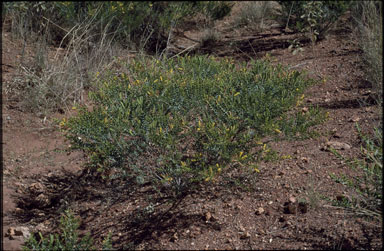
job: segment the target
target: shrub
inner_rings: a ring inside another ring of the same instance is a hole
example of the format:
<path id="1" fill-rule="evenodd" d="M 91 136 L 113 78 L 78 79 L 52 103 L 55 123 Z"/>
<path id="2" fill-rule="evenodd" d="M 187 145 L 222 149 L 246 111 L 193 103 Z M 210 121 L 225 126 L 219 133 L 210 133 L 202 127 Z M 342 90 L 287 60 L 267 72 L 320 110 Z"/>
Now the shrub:
<path id="1" fill-rule="evenodd" d="M 311 37 L 312 41 L 320 40 L 324 38 L 328 31 L 341 15 L 345 13 L 353 4 L 349 1 L 278 1 L 282 6 L 283 13 L 282 18 L 282 22 L 292 29 L 301 32 L 309 32 Z"/>
<path id="2" fill-rule="evenodd" d="M 261 146 L 257 143 L 260 138 L 277 129 L 274 121 L 296 103 L 296 99 L 311 82 L 307 80 L 297 71 L 290 72 L 281 66 L 272 66 L 266 61 L 254 61 L 235 65 L 233 61 L 227 59 L 219 60 L 204 56 L 197 56 L 160 61 L 149 59 L 136 60 L 125 66 L 129 74 L 110 74 L 99 81 L 100 88 L 90 96 L 95 104 L 92 110 L 80 106 L 78 115 L 60 123 L 73 148 L 85 151 L 90 159 L 88 169 L 107 175 L 112 168 L 120 168 L 123 174 L 135 178 L 140 183 L 150 183 L 156 187 L 167 186 L 176 194 L 192 188 L 193 184 L 216 179 L 221 173 L 225 173 L 229 168 L 250 163 L 259 157 L 250 150 Z"/>

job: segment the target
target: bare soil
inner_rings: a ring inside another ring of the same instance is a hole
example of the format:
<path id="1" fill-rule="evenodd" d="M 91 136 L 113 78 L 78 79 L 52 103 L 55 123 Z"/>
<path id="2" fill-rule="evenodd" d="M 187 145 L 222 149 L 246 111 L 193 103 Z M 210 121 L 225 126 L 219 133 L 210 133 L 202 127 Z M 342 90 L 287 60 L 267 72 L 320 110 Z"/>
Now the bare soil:
<path id="1" fill-rule="evenodd" d="M 350 198 L 356 191 L 331 180 L 330 173 L 355 175 L 358 170 L 353 170 L 323 147 L 330 140 L 349 144 L 351 148 L 338 151 L 345 157 L 359 157 L 361 144 L 355 125 L 357 121 L 364 132 L 371 133 L 380 120 L 378 109 L 369 98 L 371 86 L 364 78 L 359 57 L 361 53 L 356 43 L 350 39 L 347 15 L 326 38 L 313 46 L 303 39 L 304 52 L 293 55 L 287 48 L 292 38 L 301 39 L 301 35 L 275 28 L 259 31 L 244 27 L 232 30 L 226 19 L 215 26 L 221 38 L 189 52 L 191 53 L 207 53 L 218 56 L 230 56 L 238 60 L 258 59 L 269 53 L 275 62 L 286 65 L 296 70 L 305 70 L 318 82 L 305 93 L 304 106 L 317 105 L 329 113 L 329 120 L 315 128 L 321 136 L 304 140 L 269 142 L 270 147 L 282 155 L 291 155 L 291 159 L 262 163 L 258 177 L 249 187 L 212 184 L 186 196 L 174 209 L 148 187 L 136 188 L 125 182 L 97 182 L 83 176 L 80 170 L 87 158 L 80 152 L 66 153 L 67 144 L 52 119 L 69 115 L 57 113 L 45 118 L 22 110 L 19 104 L 20 100 L 12 96 L 5 88 L 17 75 L 17 64 L 21 54 L 22 45 L 20 41 L 10 39 L 11 34 L 3 30 L 2 37 L 2 89 L 3 177 L 3 250 L 20 250 L 23 242 L 22 238 L 12 240 L 5 236 L 7 228 L 26 225 L 30 230 L 51 233 L 56 231 L 60 213 L 70 207 L 81 221 L 80 233 L 90 233 L 98 244 L 111 232 L 113 247 L 120 249 L 275 249 L 380 249 L 382 245 L 382 221 L 358 215 L 345 208 L 332 205 L 331 201 L 343 197 Z M 193 41 L 178 34 L 174 54 L 193 45 Z M 199 40 L 200 33 L 192 29 L 181 32 L 190 38 Z M 140 210 L 151 203 L 158 209 L 153 213 Z M 145 200 L 148 194 L 152 195 L 152 201 Z"/>

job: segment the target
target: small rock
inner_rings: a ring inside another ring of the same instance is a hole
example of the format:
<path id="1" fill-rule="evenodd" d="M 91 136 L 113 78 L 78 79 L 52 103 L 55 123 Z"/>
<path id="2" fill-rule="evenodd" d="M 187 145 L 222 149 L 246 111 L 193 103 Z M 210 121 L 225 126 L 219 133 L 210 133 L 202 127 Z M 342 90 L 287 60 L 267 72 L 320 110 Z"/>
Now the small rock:
<path id="1" fill-rule="evenodd" d="M 260 207 L 256 210 L 255 214 L 256 212 L 256 215 L 260 215 L 264 213 L 265 212 L 264 208 Z"/>
<path id="2" fill-rule="evenodd" d="M 349 144 L 341 142 L 333 141 L 328 141 L 326 144 L 325 150 L 326 149 L 327 151 L 330 147 L 336 150 L 347 150 L 351 148 L 351 146 Z"/>
<path id="3" fill-rule="evenodd" d="M 291 203 L 295 203 L 296 202 L 296 198 L 293 196 L 292 195 L 289 199 L 290 204 Z"/>
<path id="4" fill-rule="evenodd" d="M 309 111 L 308 107 L 303 107 L 302 110 L 303 113 L 307 113 Z"/>
<path id="5" fill-rule="evenodd" d="M 176 242 L 178 240 L 178 236 L 177 231 L 176 234 L 175 232 L 171 238 L 172 243 L 173 242 Z"/>
<path id="6" fill-rule="evenodd" d="M 15 228 L 14 227 L 10 227 L 7 231 L 8 232 L 4 235 L 7 237 L 15 236 Z"/>
<path id="7" fill-rule="evenodd" d="M 356 116 L 351 117 L 348 121 L 351 122 L 356 122 L 360 121 L 360 118 Z"/>
<path id="8" fill-rule="evenodd" d="M 19 227 L 18 230 L 25 239 L 28 239 L 31 235 L 29 228 L 25 227 Z"/>
<path id="9" fill-rule="evenodd" d="M 15 213 L 18 214 L 22 214 L 24 211 L 20 208 L 15 208 Z"/>
<path id="10" fill-rule="evenodd" d="M 206 212 L 204 215 L 204 219 L 207 223 L 212 217 L 212 216 L 210 212 Z"/>
<path id="11" fill-rule="evenodd" d="M 250 233 L 246 231 L 246 232 L 243 233 L 240 237 L 240 239 L 246 239 L 250 238 Z"/>
<path id="12" fill-rule="evenodd" d="M 36 183 L 32 183 L 29 187 L 29 190 L 34 193 L 40 193 L 44 191 L 44 187 L 41 183 L 37 182 Z"/>

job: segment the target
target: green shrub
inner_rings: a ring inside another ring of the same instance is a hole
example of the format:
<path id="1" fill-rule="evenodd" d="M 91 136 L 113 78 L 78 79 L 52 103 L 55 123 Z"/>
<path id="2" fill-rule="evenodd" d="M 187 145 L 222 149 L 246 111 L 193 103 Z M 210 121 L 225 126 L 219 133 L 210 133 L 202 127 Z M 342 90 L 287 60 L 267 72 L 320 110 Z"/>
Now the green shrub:
<path id="1" fill-rule="evenodd" d="M 54 235 L 50 234 L 49 237 L 44 237 L 39 231 L 38 238 L 33 235 L 25 242 L 23 246 L 23 250 L 62 250 L 66 251 L 79 250 L 99 250 L 94 247 L 92 238 L 88 235 L 80 238 L 77 230 L 79 226 L 79 222 L 74 216 L 71 211 L 67 210 L 60 220 L 60 233 Z M 112 248 L 110 241 L 110 235 L 103 243 L 103 250 L 111 250 Z"/>
<path id="2" fill-rule="evenodd" d="M 154 185 L 166 186 L 179 193 L 196 183 L 212 180 L 235 163 L 249 163 L 259 156 L 250 154 L 252 147 L 260 147 L 256 142 L 275 128 L 274 121 L 296 103 L 296 99 L 310 83 L 298 71 L 289 72 L 281 66 L 271 66 L 268 62 L 256 61 L 236 64 L 229 60 L 217 60 L 210 57 L 198 56 L 159 61 L 150 59 L 136 60 L 125 66 L 130 74 L 111 74 L 100 80 L 100 89 L 90 95 L 95 105 L 92 110 L 80 106 L 78 115 L 60 123 L 73 148 L 85 151 L 90 157 L 89 169 L 106 174 L 114 167 L 120 168 L 124 174 L 135 178 L 139 183 L 150 182 Z"/>
<path id="3" fill-rule="evenodd" d="M 341 15 L 345 13 L 354 3 L 350 1 L 278 1 L 282 6 L 283 13 L 282 17 L 282 21 L 290 28 L 300 32 L 310 32 L 311 40 L 314 41 L 323 39 L 328 31 Z"/>

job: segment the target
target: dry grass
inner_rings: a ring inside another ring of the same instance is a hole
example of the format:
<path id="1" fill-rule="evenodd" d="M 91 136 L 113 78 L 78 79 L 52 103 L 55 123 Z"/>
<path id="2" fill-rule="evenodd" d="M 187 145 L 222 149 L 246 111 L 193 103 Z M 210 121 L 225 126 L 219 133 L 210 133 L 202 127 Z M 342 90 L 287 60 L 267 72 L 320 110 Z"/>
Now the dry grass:
<path id="1" fill-rule="evenodd" d="M 59 29 L 65 30 L 65 35 L 62 39 L 58 48 L 54 49 L 50 44 L 52 35 L 49 31 L 48 25 L 59 27 L 58 25 L 47 19 L 47 30 L 41 32 L 40 37 L 35 41 L 30 37 L 33 37 L 30 30 L 20 25 L 21 17 L 11 16 L 12 23 L 11 30 L 12 34 L 18 34 L 18 38 L 21 38 L 24 44 L 28 44 L 30 50 L 32 47 L 34 57 L 28 60 L 22 51 L 22 57 L 18 66 L 19 76 L 9 86 L 19 86 L 17 95 L 20 97 L 22 108 L 27 111 L 38 113 L 40 115 L 46 115 L 52 112 L 70 109 L 74 104 L 83 102 L 85 91 L 91 87 L 97 72 L 100 73 L 109 67 L 109 63 L 113 61 L 114 57 L 121 55 L 121 47 L 115 41 L 115 33 L 107 33 L 108 24 L 100 34 L 94 34 L 95 27 L 99 25 L 99 22 L 93 18 L 88 18 L 81 23 L 68 30 L 61 27 Z"/>
<path id="2" fill-rule="evenodd" d="M 382 85 L 383 81 L 383 40 L 383 24 L 382 1 L 361 1 L 356 3 L 355 7 L 352 13 L 356 25 L 353 35 L 353 39 L 358 42 L 363 52 L 362 56 L 362 60 L 366 74 L 367 80 L 372 83 L 373 90 L 375 94 L 376 101 L 380 104 L 382 104 L 383 87 Z"/>
<path id="3" fill-rule="evenodd" d="M 278 12 L 279 6 L 276 2 L 272 1 L 244 1 L 242 5 L 238 15 L 234 21 L 235 26 L 242 26 L 244 25 L 251 26 L 257 29 L 262 30 L 267 27 L 265 23 L 266 19 L 271 19 L 271 16 L 276 15 Z"/>

